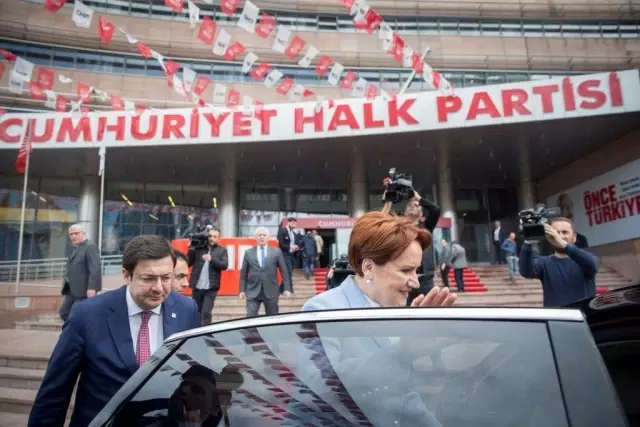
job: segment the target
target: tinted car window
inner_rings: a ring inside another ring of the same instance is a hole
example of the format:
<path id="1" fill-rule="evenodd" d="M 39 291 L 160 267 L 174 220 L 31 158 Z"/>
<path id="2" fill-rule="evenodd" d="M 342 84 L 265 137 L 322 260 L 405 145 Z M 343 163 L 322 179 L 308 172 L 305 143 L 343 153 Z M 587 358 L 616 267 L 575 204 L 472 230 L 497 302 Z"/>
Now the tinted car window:
<path id="1" fill-rule="evenodd" d="M 185 340 L 156 372 L 121 408 L 109 425 L 114 427 L 137 426 L 324 426 L 355 426 L 512 427 L 566 427 L 567 423 L 550 344 L 545 323 L 441 320 L 371 320 L 292 324 L 236 330 L 199 336 Z"/>

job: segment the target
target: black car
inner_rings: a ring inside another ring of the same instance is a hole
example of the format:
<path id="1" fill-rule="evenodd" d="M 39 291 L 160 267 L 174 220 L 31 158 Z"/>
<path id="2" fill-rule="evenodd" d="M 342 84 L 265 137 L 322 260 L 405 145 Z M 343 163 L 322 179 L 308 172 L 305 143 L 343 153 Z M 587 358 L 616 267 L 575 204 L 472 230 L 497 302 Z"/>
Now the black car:
<path id="1" fill-rule="evenodd" d="M 209 427 L 332 426 L 525 427 L 621 427 L 638 425 L 638 367 L 640 352 L 638 287 L 620 291 L 625 303 L 611 304 L 612 294 L 606 294 L 581 304 L 586 315 L 575 309 L 440 308 L 436 309 L 368 309 L 294 313 L 224 322 L 174 335 L 123 387 L 92 423 L 90 427 L 169 426 Z"/>

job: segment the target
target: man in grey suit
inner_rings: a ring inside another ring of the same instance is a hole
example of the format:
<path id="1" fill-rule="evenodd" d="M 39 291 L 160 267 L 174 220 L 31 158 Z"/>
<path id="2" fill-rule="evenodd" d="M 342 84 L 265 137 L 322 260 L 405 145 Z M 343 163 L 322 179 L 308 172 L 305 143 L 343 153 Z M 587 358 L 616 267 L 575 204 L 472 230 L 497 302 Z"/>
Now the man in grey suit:
<path id="1" fill-rule="evenodd" d="M 291 283 L 283 254 L 280 249 L 268 245 L 269 230 L 260 226 L 256 231 L 257 247 L 251 248 L 245 252 L 240 274 L 240 292 L 239 297 L 246 300 L 247 317 L 254 317 L 258 315 L 260 304 L 264 304 L 266 315 L 278 314 L 278 304 L 279 290 L 277 274 L 278 267 L 283 279 L 284 291 L 283 295 L 288 298 L 291 294 Z"/>
<path id="2" fill-rule="evenodd" d="M 74 248 L 68 259 L 65 272 L 62 292 L 63 300 L 59 310 L 59 314 L 63 321 L 66 322 L 74 303 L 89 298 L 93 297 L 101 290 L 102 280 L 100 254 L 97 246 L 87 240 L 84 228 L 81 224 L 74 224 L 68 230 L 69 237 Z"/>

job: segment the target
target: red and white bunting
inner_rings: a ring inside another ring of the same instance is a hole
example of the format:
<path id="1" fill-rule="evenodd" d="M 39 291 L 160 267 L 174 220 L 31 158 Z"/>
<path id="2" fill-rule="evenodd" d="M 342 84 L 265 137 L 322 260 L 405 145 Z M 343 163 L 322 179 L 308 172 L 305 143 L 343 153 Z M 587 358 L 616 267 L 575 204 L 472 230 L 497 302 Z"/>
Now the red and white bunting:
<path id="1" fill-rule="evenodd" d="M 268 14 L 263 12 L 263 13 L 256 27 L 255 32 L 257 34 L 262 38 L 267 39 L 271 34 L 274 30 L 276 26 L 276 19 Z"/>
<path id="2" fill-rule="evenodd" d="M 73 16 L 72 19 L 76 26 L 83 28 L 90 28 L 91 26 L 94 11 L 79 0 L 76 0 L 74 4 Z"/>
<path id="3" fill-rule="evenodd" d="M 184 0 L 165 0 L 165 6 L 169 7 L 175 11 L 177 13 L 182 13 L 183 8 L 184 4 Z"/>
<path id="4" fill-rule="evenodd" d="M 255 4 L 248 0 L 245 3 L 243 11 L 241 12 L 239 20 L 237 26 L 251 33 L 254 33 L 258 21 L 258 17 L 260 10 Z"/>
<path id="5" fill-rule="evenodd" d="M 67 0 L 45 0 L 44 7 L 50 12 L 55 13 L 62 8 L 65 4 Z"/>
<path id="6" fill-rule="evenodd" d="M 231 41 L 231 37 L 229 33 L 225 30 L 221 28 L 215 41 L 213 47 L 213 54 L 219 56 L 223 56 L 228 48 Z"/>
<path id="7" fill-rule="evenodd" d="M 188 1 L 188 8 L 189 20 L 191 29 L 195 29 L 200 19 L 200 9 L 193 1 L 189 0 Z"/>
<path id="8" fill-rule="evenodd" d="M 98 34 L 103 44 L 109 44 L 113 38 L 115 30 L 115 25 L 102 16 L 99 16 Z"/>
<path id="9" fill-rule="evenodd" d="M 248 52 L 245 56 L 242 67 L 242 73 L 247 74 L 259 58 L 256 54 L 252 52 Z"/>
<path id="10" fill-rule="evenodd" d="M 221 10 L 228 16 L 232 18 L 239 4 L 240 0 L 221 0 L 220 4 Z"/>
<path id="11" fill-rule="evenodd" d="M 209 16 L 204 16 L 197 37 L 203 42 L 210 45 L 213 44 L 214 39 L 216 31 L 216 24 Z"/>
<path id="12" fill-rule="evenodd" d="M 34 64 L 31 62 L 26 60 L 21 57 L 17 57 L 14 63 L 14 65 L 11 73 L 16 79 L 25 83 L 29 82 L 31 80 L 34 68 Z"/>
<path id="13" fill-rule="evenodd" d="M 292 35 L 291 31 L 287 26 L 280 25 L 276 34 L 273 44 L 272 49 L 277 52 L 284 54 L 286 49 L 289 44 L 289 41 Z"/>
<path id="14" fill-rule="evenodd" d="M 36 73 L 36 81 L 43 89 L 48 90 L 52 90 L 53 86 L 55 75 L 53 71 L 47 68 L 43 67 L 39 67 Z"/>
<path id="15" fill-rule="evenodd" d="M 302 67 L 306 68 L 310 66 L 312 62 L 319 53 L 320 52 L 315 46 L 311 45 L 310 44 L 304 56 L 298 63 L 299 66 Z"/>

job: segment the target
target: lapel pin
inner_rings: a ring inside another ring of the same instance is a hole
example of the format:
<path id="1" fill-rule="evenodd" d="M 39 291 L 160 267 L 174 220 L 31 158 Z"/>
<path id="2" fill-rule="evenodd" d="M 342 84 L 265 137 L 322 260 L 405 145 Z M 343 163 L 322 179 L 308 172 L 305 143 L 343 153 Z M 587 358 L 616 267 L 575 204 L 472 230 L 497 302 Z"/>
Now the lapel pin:
<path id="1" fill-rule="evenodd" d="M 171 317 L 175 319 L 177 317 L 176 313 L 172 313 L 171 316 Z"/>

